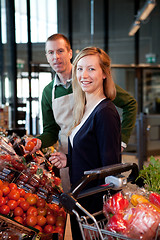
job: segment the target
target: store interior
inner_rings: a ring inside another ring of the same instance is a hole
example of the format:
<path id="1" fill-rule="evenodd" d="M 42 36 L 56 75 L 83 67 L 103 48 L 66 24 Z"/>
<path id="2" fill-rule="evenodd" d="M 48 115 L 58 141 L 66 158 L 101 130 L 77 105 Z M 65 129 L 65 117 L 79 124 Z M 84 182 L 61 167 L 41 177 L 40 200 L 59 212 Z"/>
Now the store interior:
<path id="1" fill-rule="evenodd" d="M 0 0 L 0 112 L 0 134 L 2 135 L 5 128 L 9 134 L 16 132 L 20 137 L 27 135 L 35 137 L 39 135 L 43 132 L 43 128 L 41 104 L 42 94 L 44 87 L 51 82 L 55 74 L 47 62 L 45 51 L 45 43 L 48 37 L 55 33 L 62 33 L 69 39 L 73 52 L 73 60 L 79 51 L 86 46 L 95 46 L 101 48 L 108 53 L 111 59 L 111 69 L 114 82 L 124 89 L 136 99 L 138 105 L 136 123 L 129 140 L 127 147 L 122 154 L 122 162 L 136 163 L 141 170 L 144 165 L 148 166 L 151 155 L 160 160 L 160 46 L 159 42 L 160 34 L 159 28 L 160 24 L 160 0 L 75 0 Z M 69 218 L 68 218 L 64 240 L 72 240 L 71 234 Z M 122 120 L 122 109 L 117 108 L 121 118 Z"/>

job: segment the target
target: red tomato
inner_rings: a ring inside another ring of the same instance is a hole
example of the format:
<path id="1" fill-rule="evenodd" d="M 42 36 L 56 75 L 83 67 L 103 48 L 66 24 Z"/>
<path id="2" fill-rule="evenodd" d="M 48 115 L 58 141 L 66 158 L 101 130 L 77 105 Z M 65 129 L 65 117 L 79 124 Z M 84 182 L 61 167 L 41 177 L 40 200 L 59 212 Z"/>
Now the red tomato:
<path id="1" fill-rule="evenodd" d="M 35 228 L 41 232 L 43 231 L 42 227 L 38 226 L 40 225 L 35 225 L 34 228 Z"/>
<path id="2" fill-rule="evenodd" d="M 42 227 L 43 226 L 46 224 L 46 218 L 44 216 L 40 215 L 38 215 L 37 218 L 37 224 Z"/>
<path id="3" fill-rule="evenodd" d="M 20 197 L 24 197 L 25 193 L 26 193 L 24 189 L 18 189 L 20 194 Z"/>
<path id="4" fill-rule="evenodd" d="M 32 174 L 32 175 L 36 173 L 38 168 L 39 167 L 35 164 L 32 164 L 30 168 L 29 169 L 30 174 Z"/>
<path id="5" fill-rule="evenodd" d="M 12 189 L 17 189 L 17 185 L 14 183 L 9 183 L 9 187 L 12 191 Z"/>
<path id="6" fill-rule="evenodd" d="M 59 185 L 61 184 L 61 179 L 58 177 L 54 177 L 54 184 L 58 186 Z"/>
<path id="7" fill-rule="evenodd" d="M 15 220 L 21 224 L 23 224 L 23 218 L 20 216 L 16 216 L 15 218 L 14 216 L 14 220 Z"/>
<path id="8" fill-rule="evenodd" d="M 37 216 L 32 215 L 28 215 L 26 218 L 26 222 L 27 226 L 29 226 L 34 227 L 37 223 Z"/>
<path id="9" fill-rule="evenodd" d="M 0 199 L 3 195 L 3 193 L 1 189 L 0 192 Z"/>
<path id="10" fill-rule="evenodd" d="M 34 138 L 31 140 L 34 144 L 35 146 L 37 143 L 37 138 Z"/>
<path id="11" fill-rule="evenodd" d="M 30 205 L 35 205 L 37 202 L 37 198 L 35 196 L 31 195 L 32 196 L 28 196 L 26 200 Z"/>
<path id="12" fill-rule="evenodd" d="M 32 196 L 32 193 L 28 192 L 26 194 L 25 192 L 24 198 L 27 199 L 27 197 Z"/>
<path id="13" fill-rule="evenodd" d="M 39 177 L 38 177 L 33 174 L 32 173 L 33 176 L 30 180 L 30 185 L 36 188 L 37 187 L 39 187 Z"/>
<path id="14" fill-rule="evenodd" d="M 57 216 L 56 223 L 57 228 L 58 227 L 62 227 L 63 228 L 65 224 L 65 222 L 64 218 L 59 216 L 58 218 Z"/>
<path id="15" fill-rule="evenodd" d="M 12 164 L 15 169 L 19 171 L 23 171 L 22 170 L 26 169 L 26 166 L 22 163 L 18 161 L 13 161 Z"/>
<path id="16" fill-rule="evenodd" d="M 54 215 L 54 212 L 51 208 L 47 207 L 47 215 Z"/>
<path id="17" fill-rule="evenodd" d="M 16 207 L 14 210 L 14 216 L 22 216 L 23 214 L 24 213 L 22 208 L 20 207 Z"/>
<path id="18" fill-rule="evenodd" d="M 60 234 L 61 235 L 63 235 L 64 231 L 64 228 L 60 227 L 56 227 L 54 232 L 56 232 Z"/>
<path id="19" fill-rule="evenodd" d="M 20 202 L 25 201 L 25 199 L 20 197 L 17 202 L 18 204 L 19 207 Z"/>
<path id="20" fill-rule="evenodd" d="M 8 181 L 4 181 L 3 184 L 3 186 L 9 186 L 9 182 Z"/>
<path id="21" fill-rule="evenodd" d="M 30 205 L 27 201 L 24 201 L 20 202 L 19 206 L 25 211 L 27 211 L 29 209 Z"/>
<path id="22" fill-rule="evenodd" d="M 13 177 L 14 179 L 14 174 L 12 172 L 8 174 L 7 177 L 7 181 L 10 181 L 8 182 L 12 181 Z"/>
<path id="23" fill-rule="evenodd" d="M 41 208 L 37 208 L 38 215 L 46 216 L 47 212 L 47 209 L 45 208 L 39 207 Z"/>
<path id="24" fill-rule="evenodd" d="M 28 174 L 22 173 L 21 174 L 19 177 L 19 180 L 24 181 L 22 182 L 27 183 L 30 177 Z"/>
<path id="25" fill-rule="evenodd" d="M 38 215 L 37 208 L 36 208 L 32 206 L 31 205 L 27 211 L 27 215 L 31 215 L 36 216 Z"/>
<path id="26" fill-rule="evenodd" d="M 54 204 L 48 204 L 49 207 L 53 210 L 55 214 L 58 214 L 59 210 L 59 206 L 57 204 L 53 203 Z"/>
<path id="27" fill-rule="evenodd" d="M 40 208 L 44 208 L 46 204 L 46 203 L 45 199 L 41 198 L 40 197 L 37 201 L 36 205 L 38 208 L 42 207 Z"/>
<path id="28" fill-rule="evenodd" d="M 40 185 L 45 186 L 46 182 L 46 178 L 42 177 L 40 180 Z"/>
<path id="29" fill-rule="evenodd" d="M 37 198 L 37 201 L 39 199 L 38 195 L 33 193 L 33 196 Z"/>
<path id="30" fill-rule="evenodd" d="M 6 215 L 8 215 L 10 211 L 10 209 L 8 205 L 4 205 L 0 207 L 0 213 Z"/>
<path id="31" fill-rule="evenodd" d="M 0 182 L 0 189 L 3 184 L 3 181 L 1 179 Z"/>
<path id="32" fill-rule="evenodd" d="M 14 189 L 13 190 L 12 189 L 8 195 L 8 198 L 13 200 L 17 200 L 16 201 L 20 198 L 20 194 L 18 190 Z"/>
<path id="33" fill-rule="evenodd" d="M 27 217 L 26 213 L 23 213 L 21 217 L 23 218 L 23 225 L 26 225 L 26 217 Z"/>
<path id="34" fill-rule="evenodd" d="M 35 146 L 34 142 L 30 141 L 28 141 L 25 146 L 25 150 L 28 151 L 32 151 Z"/>
<path id="35" fill-rule="evenodd" d="M 8 163 L 11 159 L 11 155 L 7 154 L 3 155 L 1 155 L 0 158 L 7 161 Z"/>
<path id="36" fill-rule="evenodd" d="M 11 155 L 10 154 L 6 154 L 5 157 L 6 160 L 9 161 L 11 160 Z"/>
<path id="37" fill-rule="evenodd" d="M 1 187 L 1 191 L 2 191 L 4 196 L 8 195 L 10 192 L 10 188 L 6 185 L 3 184 Z"/>
<path id="38" fill-rule="evenodd" d="M 51 215 L 47 215 L 46 220 L 47 220 L 47 224 L 52 225 L 54 225 L 56 222 L 56 216 L 54 215 L 49 214 Z"/>
<path id="39" fill-rule="evenodd" d="M 63 237 L 64 232 L 64 228 L 60 227 L 56 227 L 54 231 L 54 233 L 58 233 L 58 236 L 59 240 L 65 239 Z"/>
<path id="40" fill-rule="evenodd" d="M 19 163 L 18 167 L 17 165 L 17 170 L 22 171 L 25 169 L 26 169 L 26 168 L 25 164 L 21 163 Z"/>
<path id="41" fill-rule="evenodd" d="M 54 229 L 52 225 L 46 225 L 44 228 L 44 232 L 47 233 L 53 233 Z"/>
<path id="42" fill-rule="evenodd" d="M 10 210 L 14 210 L 18 205 L 17 201 L 13 200 L 9 200 L 7 203 L 8 207 L 9 205 Z"/>
<path id="43" fill-rule="evenodd" d="M 59 213 L 58 211 L 58 216 L 60 216 L 64 217 L 65 220 L 66 216 L 66 213 L 64 209 L 65 208 L 60 208 Z"/>
<path id="44" fill-rule="evenodd" d="M 5 198 L 6 203 L 7 205 L 9 198 L 8 200 L 8 196 L 3 197 Z"/>

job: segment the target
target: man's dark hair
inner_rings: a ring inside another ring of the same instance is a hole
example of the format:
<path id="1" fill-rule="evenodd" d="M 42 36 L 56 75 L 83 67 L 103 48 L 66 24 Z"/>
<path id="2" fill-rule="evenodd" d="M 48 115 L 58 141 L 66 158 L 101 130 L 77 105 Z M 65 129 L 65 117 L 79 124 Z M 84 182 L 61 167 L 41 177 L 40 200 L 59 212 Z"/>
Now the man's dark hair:
<path id="1" fill-rule="evenodd" d="M 54 34 L 49 37 L 48 37 L 46 42 L 50 41 L 54 41 L 60 39 L 64 39 L 64 40 L 66 43 L 66 47 L 68 51 L 71 49 L 71 45 L 68 39 L 65 35 L 57 33 L 58 34 Z"/>

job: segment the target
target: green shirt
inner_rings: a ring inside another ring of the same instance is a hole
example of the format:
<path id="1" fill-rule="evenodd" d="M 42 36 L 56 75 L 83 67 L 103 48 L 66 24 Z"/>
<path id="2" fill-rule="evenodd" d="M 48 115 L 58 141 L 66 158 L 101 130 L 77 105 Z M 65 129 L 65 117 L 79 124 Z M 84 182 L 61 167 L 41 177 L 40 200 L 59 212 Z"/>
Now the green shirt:
<path id="1" fill-rule="evenodd" d="M 48 147 L 52 145 L 57 142 L 58 138 L 58 134 L 60 129 L 59 125 L 57 124 L 53 114 L 52 105 L 52 92 L 54 80 L 46 86 L 43 91 L 41 104 L 42 106 L 43 129 L 43 133 L 39 136 L 38 137 L 42 142 L 42 148 Z M 123 89 L 116 85 L 116 90 L 117 92 L 115 100 L 113 101 L 116 106 L 123 109 L 122 118 L 122 127 L 121 132 L 122 142 L 126 143 L 127 144 L 129 140 L 132 131 L 135 125 L 137 112 L 137 103 L 135 99 L 127 92 Z M 61 85 L 55 87 L 55 95 L 54 97 L 56 98 L 72 93 L 72 86 L 71 86 L 67 89 L 65 88 Z"/>
<path id="2" fill-rule="evenodd" d="M 122 108 L 123 112 L 122 113 L 122 119 L 121 134 L 122 142 L 128 144 L 130 136 L 134 127 L 136 122 L 137 110 L 137 103 L 135 99 L 126 91 L 119 86 L 120 85 L 115 84 L 116 88 L 116 97 L 113 102 L 118 108 Z"/>

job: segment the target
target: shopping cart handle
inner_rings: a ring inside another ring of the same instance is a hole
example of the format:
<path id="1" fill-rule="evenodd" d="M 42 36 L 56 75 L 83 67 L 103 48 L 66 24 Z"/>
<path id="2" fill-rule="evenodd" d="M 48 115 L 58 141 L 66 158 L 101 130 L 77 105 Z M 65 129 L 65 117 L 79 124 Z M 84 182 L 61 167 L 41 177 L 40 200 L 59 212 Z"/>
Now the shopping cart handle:
<path id="1" fill-rule="evenodd" d="M 84 176 L 82 178 L 71 190 L 72 196 L 75 198 L 77 198 L 80 192 L 85 188 L 88 183 L 94 180 L 98 179 L 102 179 L 106 177 L 111 175 L 115 175 L 119 174 L 123 172 L 128 172 L 126 171 L 132 170 L 127 180 L 131 182 L 131 183 L 135 183 L 135 181 L 137 178 L 139 174 L 139 172 L 137 164 L 133 163 L 119 163 L 121 164 L 116 164 L 99 168 L 84 172 Z"/>
<path id="2" fill-rule="evenodd" d="M 103 192 L 110 189 L 114 189 L 114 184 L 110 183 L 112 184 L 101 185 L 96 187 L 93 187 L 89 189 L 85 190 L 78 194 L 79 195 L 75 197 L 78 199 L 83 198 L 89 196 L 99 193 Z"/>

